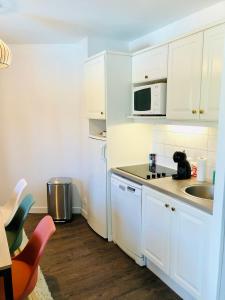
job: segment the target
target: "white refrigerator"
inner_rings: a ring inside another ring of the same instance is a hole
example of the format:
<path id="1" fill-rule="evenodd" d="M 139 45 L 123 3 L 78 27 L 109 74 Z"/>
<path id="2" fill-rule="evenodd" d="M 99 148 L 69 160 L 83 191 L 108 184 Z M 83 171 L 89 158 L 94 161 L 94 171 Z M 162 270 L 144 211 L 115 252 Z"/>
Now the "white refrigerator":
<path id="1" fill-rule="evenodd" d="M 87 211 L 87 219 L 88 223 L 93 230 L 97 233 L 104 238 L 108 238 L 107 225 L 107 182 L 106 147 L 106 141 L 95 138 L 90 137 L 88 144 L 89 161 L 88 168 L 88 188 Z"/>

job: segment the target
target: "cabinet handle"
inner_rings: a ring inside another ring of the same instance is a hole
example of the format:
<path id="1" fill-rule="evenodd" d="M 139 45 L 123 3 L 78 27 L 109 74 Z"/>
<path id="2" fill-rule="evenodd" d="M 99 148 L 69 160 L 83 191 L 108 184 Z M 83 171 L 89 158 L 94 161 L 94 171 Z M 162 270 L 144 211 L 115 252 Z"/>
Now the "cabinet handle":
<path id="1" fill-rule="evenodd" d="M 197 110 L 193 109 L 192 112 L 192 114 L 196 114 L 197 112 Z"/>
<path id="2" fill-rule="evenodd" d="M 148 79 L 148 75 L 145 75 L 145 79 Z"/>
<path id="3" fill-rule="evenodd" d="M 135 193 L 135 188 L 133 188 L 129 186 L 127 186 L 127 191 L 130 192 Z"/>
<path id="4" fill-rule="evenodd" d="M 204 114 L 204 110 L 202 109 L 200 109 L 199 112 L 200 114 Z"/>
<path id="5" fill-rule="evenodd" d="M 174 212 L 176 209 L 173 207 L 170 209 Z"/>
<path id="6" fill-rule="evenodd" d="M 165 204 L 165 207 L 168 208 L 169 208 L 169 204 Z"/>
<path id="7" fill-rule="evenodd" d="M 101 116 L 102 115 L 105 113 L 101 112 Z"/>

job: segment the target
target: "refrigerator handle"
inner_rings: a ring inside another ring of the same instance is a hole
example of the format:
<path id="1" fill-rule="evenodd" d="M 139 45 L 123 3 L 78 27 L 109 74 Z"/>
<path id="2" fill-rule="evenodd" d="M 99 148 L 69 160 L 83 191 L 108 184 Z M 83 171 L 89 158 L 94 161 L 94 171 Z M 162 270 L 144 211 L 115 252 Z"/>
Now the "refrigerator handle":
<path id="1" fill-rule="evenodd" d="M 106 160 L 106 144 L 105 144 L 101 146 L 101 156 L 103 160 Z"/>
<path id="2" fill-rule="evenodd" d="M 107 144 L 105 144 L 104 147 L 104 159 L 107 160 L 106 152 L 107 148 Z"/>

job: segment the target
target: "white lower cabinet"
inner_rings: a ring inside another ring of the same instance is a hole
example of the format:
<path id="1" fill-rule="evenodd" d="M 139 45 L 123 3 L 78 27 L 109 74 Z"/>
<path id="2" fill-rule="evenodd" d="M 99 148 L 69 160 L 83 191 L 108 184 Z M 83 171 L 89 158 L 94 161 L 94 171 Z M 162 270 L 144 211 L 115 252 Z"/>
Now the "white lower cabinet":
<path id="1" fill-rule="evenodd" d="M 149 188 L 143 187 L 142 226 L 142 250 L 147 259 L 148 259 L 166 274 L 171 279 L 189 294 L 192 299 L 198 299 L 205 300 L 206 286 L 203 285 L 207 280 L 207 268 L 208 256 L 207 251 L 208 247 L 210 215 L 207 214 L 197 209 L 165 195 Z"/>
<path id="2" fill-rule="evenodd" d="M 167 274 L 169 274 L 169 258 L 170 236 L 170 224 L 171 220 L 170 215 L 166 209 L 165 210 L 165 205 L 167 205 L 163 199 L 159 199 L 156 197 L 152 196 L 151 192 L 144 188 L 142 207 L 142 238 L 143 254 L 148 258 L 156 265 Z"/>

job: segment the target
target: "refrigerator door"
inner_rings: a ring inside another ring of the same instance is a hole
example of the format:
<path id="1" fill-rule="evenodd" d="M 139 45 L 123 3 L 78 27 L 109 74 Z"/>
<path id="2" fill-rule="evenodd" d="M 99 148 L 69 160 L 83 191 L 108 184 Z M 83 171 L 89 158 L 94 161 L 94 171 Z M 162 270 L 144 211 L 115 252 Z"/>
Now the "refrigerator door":
<path id="1" fill-rule="evenodd" d="M 106 163 L 106 142 L 97 139 L 89 138 L 89 161 L 88 184 L 88 198 L 87 205 L 88 219 L 88 223 L 94 231 L 104 238 L 108 238 L 107 227 L 107 207 L 106 180 L 107 176 Z"/>

